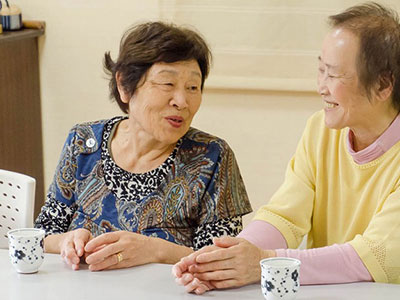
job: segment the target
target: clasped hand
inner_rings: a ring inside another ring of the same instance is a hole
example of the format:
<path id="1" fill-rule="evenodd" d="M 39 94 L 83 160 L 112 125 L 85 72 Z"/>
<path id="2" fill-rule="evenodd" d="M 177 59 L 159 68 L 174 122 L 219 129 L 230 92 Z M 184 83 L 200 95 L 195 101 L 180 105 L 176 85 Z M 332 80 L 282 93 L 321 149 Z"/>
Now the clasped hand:
<path id="1" fill-rule="evenodd" d="M 214 239 L 214 245 L 205 247 L 198 251 L 182 259 L 178 263 L 173 266 L 172 272 L 175 277 L 178 284 L 185 286 L 186 291 L 201 294 L 209 290 L 242 286 L 248 284 L 253 283 L 260 280 L 260 270 L 259 261 L 263 258 L 275 256 L 275 251 L 260 249 L 246 240 L 241 238 L 225 237 Z"/>
<path id="2" fill-rule="evenodd" d="M 126 231 L 119 231 L 106 233 L 94 238 L 88 230 L 84 229 L 78 229 L 73 231 L 66 233 L 60 244 L 60 253 L 65 262 L 74 270 L 78 270 L 80 262 L 85 261 L 89 266 L 89 270 L 94 271 L 98 271 L 108 269 L 124 268 L 144 264 L 152 261 L 151 251 L 148 250 L 150 238 L 146 236 Z"/>

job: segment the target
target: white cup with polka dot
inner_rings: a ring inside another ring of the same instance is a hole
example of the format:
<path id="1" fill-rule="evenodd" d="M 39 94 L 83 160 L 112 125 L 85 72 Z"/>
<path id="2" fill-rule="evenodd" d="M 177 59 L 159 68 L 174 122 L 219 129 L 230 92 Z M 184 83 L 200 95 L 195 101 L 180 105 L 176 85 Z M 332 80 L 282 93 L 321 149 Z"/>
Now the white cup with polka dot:
<path id="1" fill-rule="evenodd" d="M 301 262 L 295 258 L 278 257 L 271 258 L 260 260 L 261 272 L 261 287 L 263 295 L 266 300 L 292 300 L 296 298 L 300 285 L 299 275 Z"/>
<path id="2" fill-rule="evenodd" d="M 41 229 L 31 228 L 21 228 L 8 231 L 9 254 L 12 264 L 18 273 L 36 273 L 41 265 L 44 259 L 44 241 L 45 231 Z"/>

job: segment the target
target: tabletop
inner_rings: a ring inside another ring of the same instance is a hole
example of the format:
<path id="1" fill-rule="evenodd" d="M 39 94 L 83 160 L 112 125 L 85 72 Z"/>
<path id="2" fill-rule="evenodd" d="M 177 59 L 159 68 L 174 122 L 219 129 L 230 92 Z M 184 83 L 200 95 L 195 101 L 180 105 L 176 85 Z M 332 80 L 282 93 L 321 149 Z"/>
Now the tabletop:
<path id="1" fill-rule="evenodd" d="M 212 291 L 200 296 L 186 293 L 182 287 L 175 284 L 171 271 L 171 265 L 153 264 L 125 269 L 96 272 L 90 272 L 84 264 L 80 270 L 74 272 L 64 264 L 59 255 L 51 254 L 46 254 L 44 263 L 36 274 L 19 274 L 13 269 L 8 256 L 8 250 L 0 249 L 0 300 L 10 300 L 29 299 L 34 300 L 61 299 L 94 299 L 98 300 L 107 299 L 144 299 L 148 300 L 157 299 L 195 299 L 199 300 L 210 299 L 263 299 L 259 283 L 235 289 Z M 370 300 L 382 299 L 389 300 L 400 299 L 400 285 L 372 283 L 353 283 L 352 284 L 330 285 L 301 286 L 296 300 L 351 300 Z"/>

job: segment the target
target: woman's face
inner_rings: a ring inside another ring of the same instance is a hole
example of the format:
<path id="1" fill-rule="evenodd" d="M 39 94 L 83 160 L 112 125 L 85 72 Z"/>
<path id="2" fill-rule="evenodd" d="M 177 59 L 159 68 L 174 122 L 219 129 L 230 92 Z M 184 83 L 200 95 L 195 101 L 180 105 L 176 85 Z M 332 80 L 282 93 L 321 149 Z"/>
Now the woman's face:
<path id="1" fill-rule="evenodd" d="M 201 89 L 202 75 L 198 64 L 196 60 L 191 60 L 187 61 L 180 61 L 172 63 L 155 63 L 142 78 L 134 94 L 131 98 L 127 97 L 120 89 L 121 99 L 129 104 L 129 118 L 135 121 L 135 126 L 141 130 L 148 137 L 164 144 L 172 144 L 177 142 L 188 130 L 194 116 L 198 110 L 201 102 L 202 96 Z"/>
<path id="2" fill-rule="evenodd" d="M 374 100 L 369 101 L 364 90 L 361 86 L 356 66 L 358 51 L 359 53 L 359 40 L 354 34 L 347 30 L 339 28 L 335 29 L 326 36 L 323 43 L 321 56 L 319 58 L 318 85 L 318 90 L 325 104 L 325 123 L 327 127 L 337 129 L 348 127 L 354 129 L 365 126 L 371 121 L 371 117 L 374 112 Z"/>

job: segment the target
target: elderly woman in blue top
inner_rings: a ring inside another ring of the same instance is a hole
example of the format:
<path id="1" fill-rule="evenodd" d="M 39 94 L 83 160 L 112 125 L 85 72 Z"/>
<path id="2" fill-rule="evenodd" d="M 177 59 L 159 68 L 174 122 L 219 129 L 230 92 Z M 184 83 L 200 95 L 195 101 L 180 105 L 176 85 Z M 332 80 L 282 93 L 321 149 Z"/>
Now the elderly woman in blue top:
<path id="1" fill-rule="evenodd" d="M 74 270 L 79 269 L 79 262 L 84 259 L 92 271 L 130 267 L 154 262 L 163 263 L 175 263 L 195 250 L 212 243 L 212 237 L 224 235 L 236 236 L 242 227 L 241 215 L 252 211 L 233 152 L 224 140 L 190 127 L 193 118 L 200 106 L 204 81 L 208 74 L 211 56 L 208 46 L 198 34 L 191 30 L 159 22 L 151 22 L 138 25 L 128 30 L 122 38 L 118 59 L 114 62 L 109 53 L 105 53 L 104 66 L 110 77 L 110 93 L 126 116 L 77 125 L 70 131 L 44 205 L 36 221 L 35 226 L 46 230 L 45 247 L 46 252 L 59 253 Z"/>

